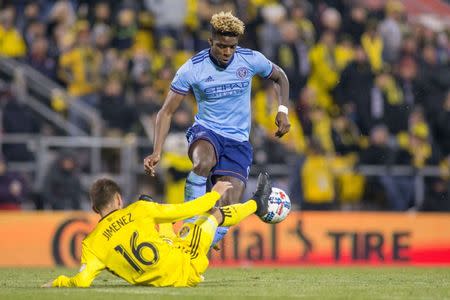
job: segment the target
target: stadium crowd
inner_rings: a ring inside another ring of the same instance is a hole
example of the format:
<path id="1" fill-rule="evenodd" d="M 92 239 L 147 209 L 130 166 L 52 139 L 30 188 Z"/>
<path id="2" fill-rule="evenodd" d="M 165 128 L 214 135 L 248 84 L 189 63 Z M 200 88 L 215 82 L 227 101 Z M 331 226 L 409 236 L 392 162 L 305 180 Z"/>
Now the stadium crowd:
<path id="1" fill-rule="evenodd" d="M 0 56 L 12 58 L 27 64 L 65 87 L 74 100 L 99 111 L 106 125 L 102 134 L 106 137 L 141 136 L 151 138 L 152 126 L 176 70 L 195 53 L 208 47 L 209 23 L 212 14 L 218 11 L 231 11 L 246 24 L 246 32 L 239 46 L 258 50 L 286 71 L 290 84 L 290 113 L 291 131 L 281 139 L 274 137 L 276 127 L 273 123 L 278 105 L 273 86 L 255 79 L 252 92 L 254 164 L 262 166 L 276 164 L 293 166 L 289 176 L 289 193 L 294 204 L 305 209 L 335 209 L 349 206 L 364 209 L 408 210 L 414 203 L 414 175 L 394 176 L 388 173 L 381 176 L 363 176 L 357 169 L 362 165 L 408 165 L 419 171 L 426 166 L 441 166 L 441 176 L 425 177 L 425 200 L 419 209 L 427 211 L 450 210 L 449 182 L 450 154 L 450 24 L 431 18 L 414 18 L 401 1 L 345 0 L 286 0 L 282 1 L 264 0 L 133 0 L 111 1 L 41 0 L 23 1 L 0 1 Z M 195 113 L 195 103 L 193 97 L 176 112 L 163 159 L 164 171 L 160 179 L 165 182 L 165 197 L 170 200 L 183 198 L 183 181 L 191 167 L 183 142 L 185 133 Z M 36 202 L 38 208 L 79 209 L 83 192 L 76 171 L 82 169 L 73 153 L 62 153 L 48 174 Z M 38 121 L 8 86 L 1 86 L 2 125 L 3 133 L 37 133 L 45 135 L 57 134 L 50 127 Z M 20 176 L 7 171 L 7 161 L 29 161 L 34 157 L 23 145 L 3 145 L 0 172 L 0 208 L 20 207 L 20 203 L 30 189 Z M 56 92 L 49 104 L 51 108 L 81 128 L 89 129 L 80 116 L 65 105 Z M 111 160 L 103 164 L 114 167 L 114 155 L 110 155 Z"/>

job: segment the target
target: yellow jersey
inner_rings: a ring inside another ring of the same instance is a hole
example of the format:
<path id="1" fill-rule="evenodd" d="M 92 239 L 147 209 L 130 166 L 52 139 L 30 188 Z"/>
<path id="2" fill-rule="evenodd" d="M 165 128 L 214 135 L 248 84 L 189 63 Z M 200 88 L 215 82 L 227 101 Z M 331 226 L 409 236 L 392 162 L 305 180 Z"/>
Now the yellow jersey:
<path id="1" fill-rule="evenodd" d="M 90 47 L 77 47 L 61 55 L 59 61 L 60 66 L 59 75 L 68 85 L 68 91 L 73 96 L 82 96 L 96 92 L 100 84 L 100 72 L 101 54 L 96 50 Z"/>
<path id="2" fill-rule="evenodd" d="M 5 30 L 0 24 L 0 56 L 11 57 L 15 58 L 22 57 L 26 55 L 26 45 L 24 40 L 18 30 L 14 29 L 15 28 Z"/>
<path id="3" fill-rule="evenodd" d="M 311 154 L 306 156 L 306 159 L 302 168 L 300 171 L 301 173 L 302 185 L 304 194 L 305 202 L 317 204 L 324 203 L 330 203 L 334 200 L 335 194 L 334 178 L 329 160 L 326 156 L 322 155 Z"/>
<path id="4" fill-rule="evenodd" d="M 131 283 L 137 285 L 164 286 L 193 286 L 201 281 L 200 275 L 191 264 L 191 257 L 188 247 L 184 245 L 182 240 L 175 237 L 170 239 L 160 234 L 156 228 L 156 224 L 164 224 L 179 221 L 206 212 L 212 208 L 220 197 L 219 193 L 212 191 L 192 201 L 180 204 L 159 204 L 152 202 L 140 200 L 125 208 L 114 211 L 101 219 L 94 230 L 85 238 L 82 244 L 81 268 L 79 273 L 73 277 L 60 276 L 52 282 L 54 287 L 88 287 L 99 273 L 105 269 Z"/>

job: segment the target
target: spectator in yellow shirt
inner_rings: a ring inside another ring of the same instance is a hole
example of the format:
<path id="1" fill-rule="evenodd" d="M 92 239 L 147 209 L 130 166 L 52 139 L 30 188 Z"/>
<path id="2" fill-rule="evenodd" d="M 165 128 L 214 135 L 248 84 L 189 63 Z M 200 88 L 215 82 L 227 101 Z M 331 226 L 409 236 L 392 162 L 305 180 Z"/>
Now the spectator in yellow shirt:
<path id="1" fill-rule="evenodd" d="M 92 47 L 90 43 L 90 34 L 87 22 L 78 23 L 77 34 L 77 43 L 73 48 L 62 54 L 59 61 L 60 65 L 59 76 L 67 85 L 69 94 L 74 97 L 83 105 L 90 107 L 97 108 L 98 104 L 98 90 L 100 86 L 100 75 L 101 53 Z M 75 125 L 84 130 L 88 130 L 86 123 L 76 110 L 69 108 L 69 118 Z"/>
<path id="2" fill-rule="evenodd" d="M 336 43 L 336 38 L 334 32 L 328 31 L 323 33 L 321 39 L 311 50 L 309 54 L 311 69 L 310 76 L 307 85 L 309 88 L 314 89 L 317 95 L 317 104 L 326 109 L 331 109 L 331 107 L 333 102 L 329 92 L 335 87 L 339 79 L 339 76 L 335 53 Z"/>
<path id="3" fill-rule="evenodd" d="M 7 8 L 2 11 L 0 15 L 0 56 L 15 58 L 20 58 L 25 56 L 26 52 L 26 46 L 23 38 L 19 32 L 14 26 L 14 12 L 13 8 Z"/>
<path id="4" fill-rule="evenodd" d="M 383 41 L 377 29 L 377 25 L 375 21 L 372 21 L 368 23 L 366 32 L 362 35 L 361 40 L 361 44 L 368 57 L 371 67 L 373 72 L 377 72 L 381 70 L 383 63 L 382 57 L 383 47 Z"/>

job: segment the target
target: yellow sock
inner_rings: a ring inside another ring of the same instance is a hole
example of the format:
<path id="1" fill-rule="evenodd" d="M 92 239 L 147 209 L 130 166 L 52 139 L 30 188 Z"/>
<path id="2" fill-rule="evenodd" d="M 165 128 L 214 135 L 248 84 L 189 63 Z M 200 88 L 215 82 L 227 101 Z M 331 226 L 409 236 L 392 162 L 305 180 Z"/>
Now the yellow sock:
<path id="1" fill-rule="evenodd" d="M 242 220 L 255 212 L 257 208 L 257 204 L 254 200 L 250 200 L 246 202 L 241 204 L 240 203 L 222 207 L 220 209 L 222 212 L 224 220 L 220 226 L 232 226 L 238 224 Z"/>

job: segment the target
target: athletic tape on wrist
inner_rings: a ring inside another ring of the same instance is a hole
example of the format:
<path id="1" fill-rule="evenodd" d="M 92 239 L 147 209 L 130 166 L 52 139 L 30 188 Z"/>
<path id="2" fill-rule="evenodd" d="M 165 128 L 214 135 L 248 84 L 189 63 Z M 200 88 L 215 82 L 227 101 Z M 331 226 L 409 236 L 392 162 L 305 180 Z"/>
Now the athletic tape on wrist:
<path id="1" fill-rule="evenodd" d="M 279 105 L 278 110 L 278 112 L 282 112 L 283 113 L 288 114 L 288 107 L 287 107 L 283 105 Z"/>

